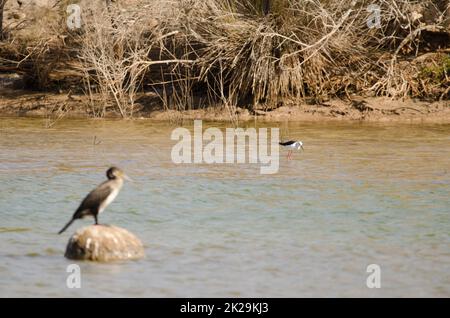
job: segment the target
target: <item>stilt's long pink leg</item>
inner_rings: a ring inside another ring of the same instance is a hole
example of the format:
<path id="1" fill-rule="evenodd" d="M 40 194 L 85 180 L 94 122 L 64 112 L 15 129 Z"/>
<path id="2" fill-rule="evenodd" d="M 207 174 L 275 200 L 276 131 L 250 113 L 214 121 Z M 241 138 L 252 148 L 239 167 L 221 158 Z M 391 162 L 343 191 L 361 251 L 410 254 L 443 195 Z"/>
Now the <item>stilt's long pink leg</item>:
<path id="1" fill-rule="evenodd" d="M 293 152 L 289 150 L 288 153 L 287 158 L 289 161 L 292 157 L 291 158 L 292 153 Z"/>

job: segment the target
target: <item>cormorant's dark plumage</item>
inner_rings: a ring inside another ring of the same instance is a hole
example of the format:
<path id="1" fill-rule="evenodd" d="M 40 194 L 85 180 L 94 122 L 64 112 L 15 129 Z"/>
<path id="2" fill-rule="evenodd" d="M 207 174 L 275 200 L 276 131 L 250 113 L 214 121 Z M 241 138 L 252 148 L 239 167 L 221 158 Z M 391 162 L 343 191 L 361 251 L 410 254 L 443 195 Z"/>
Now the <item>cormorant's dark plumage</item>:
<path id="1" fill-rule="evenodd" d="M 123 179 L 128 177 L 119 168 L 113 167 L 108 169 L 106 174 L 108 179 L 93 190 L 85 197 L 78 208 L 74 213 L 71 219 L 58 234 L 62 233 L 77 219 L 79 219 L 89 215 L 93 216 L 95 220 L 95 224 L 98 224 L 98 214 L 102 212 L 115 198 L 123 185 Z"/>

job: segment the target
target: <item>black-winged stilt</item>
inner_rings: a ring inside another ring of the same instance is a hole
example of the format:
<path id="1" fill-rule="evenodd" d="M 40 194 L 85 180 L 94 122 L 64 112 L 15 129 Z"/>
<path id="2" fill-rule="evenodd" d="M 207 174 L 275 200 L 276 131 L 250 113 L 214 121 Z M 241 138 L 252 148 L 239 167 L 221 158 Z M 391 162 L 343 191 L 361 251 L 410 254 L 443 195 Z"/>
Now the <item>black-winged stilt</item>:
<path id="1" fill-rule="evenodd" d="M 288 161 L 290 159 L 292 159 L 292 151 L 295 150 L 300 150 L 300 149 L 304 150 L 303 146 L 303 142 L 302 141 L 288 140 L 290 141 L 283 142 L 279 142 L 280 145 L 284 147 L 289 149 L 287 157 Z"/>

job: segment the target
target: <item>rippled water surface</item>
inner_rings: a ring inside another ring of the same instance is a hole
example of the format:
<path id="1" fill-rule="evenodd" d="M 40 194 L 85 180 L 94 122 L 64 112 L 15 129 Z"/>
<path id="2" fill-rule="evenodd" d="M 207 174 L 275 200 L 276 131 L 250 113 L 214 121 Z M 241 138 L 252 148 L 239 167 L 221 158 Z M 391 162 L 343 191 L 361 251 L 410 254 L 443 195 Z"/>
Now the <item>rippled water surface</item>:
<path id="1" fill-rule="evenodd" d="M 305 152 L 294 154 L 293 160 L 287 161 L 283 150 L 278 174 L 261 176 L 258 164 L 210 165 L 175 165 L 170 158 L 171 148 L 176 143 L 169 138 L 174 125 L 146 121 L 82 120 L 63 120 L 48 129 L 43 119 L 0 119 L 0 296 L 76 297 L 85 296 L 173 297 L 256 296 L 280 297 L 327 296 L 450 296 L 450 125 L 299 124 L 261 124 L 262 127 L 279 126 L 282 137 L 300 138 L 305 143 Z M 68 220 L 86 193 L 103 180 L 106 168 L 113 164 L 122 167 L 136 182 L 126 184 L 116 200 L 100 217 L 100 222 L 125 227 L 140 237 L 146 247 L 146 258 L 138 261 L 108 264 L 81 262 L 82 284 L 80 289 L 66 288 L 67 266 L 73 262 L 62 257 L 68 238 L 77 228 L 92 223 L 92 219 L 78 221 L 63 235 L 55 234 Z M 378 264 L 381 269 L 381 289 L 366 288 L 366 269 L 368 264 Z M 225 127 L 224 123 L 209 123 L 208 126 Z"/>

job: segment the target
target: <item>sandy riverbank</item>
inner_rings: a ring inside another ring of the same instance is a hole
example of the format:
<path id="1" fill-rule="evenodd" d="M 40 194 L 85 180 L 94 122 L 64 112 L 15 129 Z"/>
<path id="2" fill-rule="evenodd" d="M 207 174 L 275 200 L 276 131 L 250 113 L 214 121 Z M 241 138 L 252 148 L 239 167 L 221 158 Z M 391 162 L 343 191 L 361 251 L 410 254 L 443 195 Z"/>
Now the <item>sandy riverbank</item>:
<path id="1" fill-rule="evenodd" d="M 350 100 L 332 99 L 319 104 L 309 104 L 305 102 L 284 101 L 282 106 L 272 110 L 262 107 L 253 111 L 237 107 L 235 111 L 221 107 L 213 107 L 181 111 L 167 110 L 156 95 L 146 94 L 137 101 L 133 118 L 146 118 L 156 120 L 200 119 L 209 120 L 230 120 L 230 114 L 235 114 L 240 121 L 256 120 L 267 121 L 348 121 L 436 123 L 450 123 L 450 102 L 446 100 L 437 102 L 413 100 L 394 100 L 383 97 L 370 98 L 354 97 Z M 46 93 L 16 90 L 1 90 L 0 95 L 0 116 L 19 116 L 44 117 L 56 120 L 65 117 L 86 118 L 99 117 L 98 109 L 92 107 L 87 96 L 81 95 Z M 120 117 L 113 107 L 107 107 L 101 117 L 109 118 Z"/>

